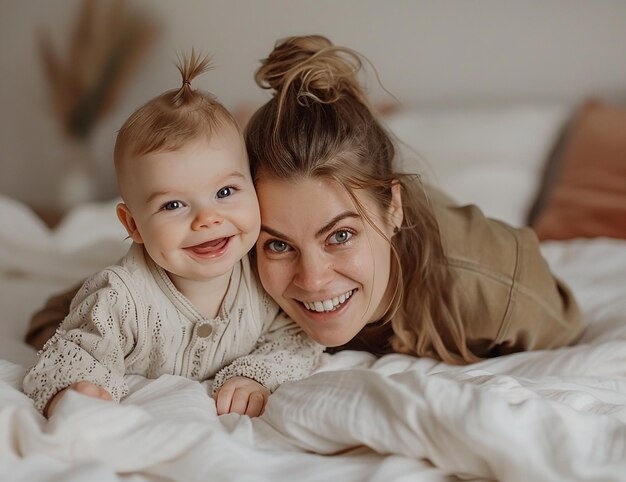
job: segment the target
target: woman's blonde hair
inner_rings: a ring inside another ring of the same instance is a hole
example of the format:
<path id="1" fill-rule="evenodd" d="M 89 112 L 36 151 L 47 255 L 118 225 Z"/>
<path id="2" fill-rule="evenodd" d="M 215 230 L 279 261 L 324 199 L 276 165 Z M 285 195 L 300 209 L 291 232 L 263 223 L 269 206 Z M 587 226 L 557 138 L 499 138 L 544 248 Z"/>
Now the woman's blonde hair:
<path id="1" fill-rule="evenodd" d="M 357 79 L 362 63 L 361 56 L 353 50 L 336 46 L 322 36 L 290 37 L 279 42 L 256 73 L 255 80 L 260 87 L 276 91 L 274 97 L 257 111 L 248 124 L 245 134 L 253 178 L 257 181 L 261 176 L 285 180 L 314 177 L 324 177 L 340 183 L 351 197 L 361 215 L 375 228 L 372 218 L 365 212 L 354 193 L 358 188 L 366 191 L 378 204 L 382 212 L 387 212 L 392 198 L 392 186 L 397 182 L 401 187 L 404 219 L 399 231 L 390 241 L 394 255 L 390 283 L 394 283 L 395 293 L 383 321 L 391 321 L 394 334 L 392 345 L 397 352 L 437 358 L 450 363 L 460 364 L 479 360 L 466 346 L 465 332 L 460 320 L 454 317 L 449 308 L 449 275 L 444 256 L 438 225 L 418 176 L 396 172 L 393 167 L 395 149 L 391 137 L 376 119 Z"/>
<path id="2" fill-rule="evenodd" d="M 208 57 L 201 58 L 193 49 L 191 55 L 180 58 L 177 66 L 182 78 L 182 84 L 180 88 L 167 91 L 149 101 L 133 113 L 126 121 L 118 133 L 114 152 L 115 166 L 119 170 L 120 164 L 126 159 L 155 152 L 176 151 L 188 142 L 204 135 L 210 138 L 217 129 L 229 125 L 239 129 L 234 118 L 222 104 L 218 102 L 212 94 L 191 88 L 191 81 L 210 68 L 210 62 Z"/>

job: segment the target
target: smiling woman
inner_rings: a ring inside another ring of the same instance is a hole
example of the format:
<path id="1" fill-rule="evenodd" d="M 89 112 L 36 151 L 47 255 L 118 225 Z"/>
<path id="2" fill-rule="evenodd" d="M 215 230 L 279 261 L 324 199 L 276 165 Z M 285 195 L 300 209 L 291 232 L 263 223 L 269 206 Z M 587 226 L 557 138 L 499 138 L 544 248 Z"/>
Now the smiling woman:
<path id="1" fill-rule="evenodd" d="M 540 253 L 537 238 L 530 229 L 516 229 L 485 217 L 475 206 L 455 207 L 440 193 L 422 186 L 417 175 L 402 174 L 394 169 L 395 151 L 391 136 L 379 125 L 357 80 L 362 58 L 350 49 L 335 46 L 323 36 L 292 37 L 278 43 L 256 74 L 257 84 L 276 93 L 252 118 L 246 130 L 246 143 L 261 209 L 262 228 L 255 254 L 263 286 L 287 314 L 318 342 L 327 346 L 364 349 L 381 355 L 393 351 L 437 358 L 450 363 L 464 363 L 516 351 L 557 347 L 573 342 L 581 332 L 579 311 L 570 291 L 552 275 Z"/>
<path id="2" fill-rule="evenodd" d="M 292 182 L 262 177 L 257 183 L 257 192 L 262 201 L 261 216 L 264 221 L 257 247 L 257 262 L 262 283 L 268 292 L 292 318 L 320 343 L 329 346 L 350 340 L 362 329 L 362 319 L 382 319 L 393 296 L 392 286 L 388 283 L 391 273 L 391 263 L 389 239 L 393 234 L 393 226 L 400 225 L 402 210 L 396 208 L 387 213 L 379 212 L 378 206 L 362 192 L 356 193 L 366 211 L 372 213 L 373 225 L 369 224 L 358 212 L 353 201 L 340 184 L 319 178 L 309 178 Z M 310 199 L 324 199 L 313 210 L 310 206 Z"/>

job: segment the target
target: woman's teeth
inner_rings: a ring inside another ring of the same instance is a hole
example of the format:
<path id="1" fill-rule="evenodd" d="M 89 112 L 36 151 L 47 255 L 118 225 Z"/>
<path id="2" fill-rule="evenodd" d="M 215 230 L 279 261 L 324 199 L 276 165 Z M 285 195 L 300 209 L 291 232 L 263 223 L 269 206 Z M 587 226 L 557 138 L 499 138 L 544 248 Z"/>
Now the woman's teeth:
<path id="1" fill-rule="evenodd" d="M 302 302 L 307 309 L 313 311 L 320 312 L 329 311 L 333 311 L 343 304 L 346 300 L 350 298 L 354 291 L 352 290 L 335 298 L 320 301 L 310 302 Z"/>

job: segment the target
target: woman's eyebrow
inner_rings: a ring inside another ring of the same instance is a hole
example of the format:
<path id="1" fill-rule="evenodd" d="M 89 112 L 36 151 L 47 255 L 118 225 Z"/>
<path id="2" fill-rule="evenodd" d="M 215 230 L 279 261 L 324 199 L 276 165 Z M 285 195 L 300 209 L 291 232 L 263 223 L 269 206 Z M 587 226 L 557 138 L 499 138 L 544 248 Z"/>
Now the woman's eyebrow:
<path id="1" fill-rule="evenodd" d="M 346 218 L 360 218 L 359 214 L 355 212 L 351 211 L 345 211 L 341 213 L 333 218 L 314 234 L 317 238 L 323 235 L 334 227 L 334 225 Z"/>
<path id="2" fill-rule="evenodd" d="M 344 219 L 349 218 L 360 218 L 359 214 L 351 211 L 346 211 L 341 213 L 333 218 L 320 229 L 315 233 L 315 237 L 319 237 L 323 235 L 327 232 L 331 230 L 337 223 Z M 292 241 L 289 237 L 282 233 L 274 229 L 262 224 L 260 228 L 262 232 L 263 231 L 277 238 L 283 239 L 290 242 Z"/>
<path id="3" fill-rule="evenodd" d="M 262 224 L 260 228 L 260 230 L 265 232 L 274 237 L 286 240 L 287 241 L 291 242 L 291 239 L 287 236 L 269 227 Z"/>

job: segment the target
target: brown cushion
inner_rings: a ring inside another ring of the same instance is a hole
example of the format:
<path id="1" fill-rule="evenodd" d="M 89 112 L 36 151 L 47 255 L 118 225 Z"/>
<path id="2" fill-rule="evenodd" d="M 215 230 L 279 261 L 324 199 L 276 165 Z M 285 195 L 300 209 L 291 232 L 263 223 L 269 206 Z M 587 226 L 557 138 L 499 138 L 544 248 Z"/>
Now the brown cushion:
<path id="1" fill-rule="evenodd" d="M 530 223 L 541 240 L 563 240 L 577 238 L 609 237 L 626 239 L 626 108 L 608 105 L 599 101 L 592 100 L 585 103 L 578 111 L 567 129 L 546 170 L 547 175 L 532 213 Z"/>

